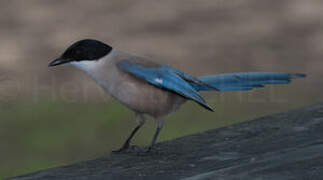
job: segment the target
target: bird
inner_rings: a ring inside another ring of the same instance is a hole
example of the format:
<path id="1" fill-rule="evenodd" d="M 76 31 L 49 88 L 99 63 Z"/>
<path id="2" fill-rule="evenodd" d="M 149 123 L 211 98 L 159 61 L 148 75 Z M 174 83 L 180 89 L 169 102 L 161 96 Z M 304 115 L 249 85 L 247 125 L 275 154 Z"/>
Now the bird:
<path id="1" fill-rule="evenodd" d="M 49 63 L 50 67 L 64 64 L 68 64 L 84 72 L 109 94 L 115 99 L 135 113 L 135 119 L 137 124 L 121 147 L 113 152 L 124 152 L 130 149 L 132 139 L 145 122 L 145 115 L 153 117 L 156 121 L 157 127 L 151 142 L 145 151 L 150 152 L 156 143 L 159 134 L 164 124 L 164 117 L 175 111 L 188 100 L 193 101 L 209 111 L 213 111 L 212 107 L 203 99 L 199 92 L 202 91 L 230 91 L 249 90 L 263 87 L 267 84 L 288 84 L 292 79 L 306 77 L 306 74 L 300 73 L 266 72 L 250 72 L 228 73 L 195 77 L 180 70 L 147 57 L 139 56 L 128 53 L 118 49 L 98 40 L 92 39 L 84 39 L 73 43 L 57 58 Z"/>

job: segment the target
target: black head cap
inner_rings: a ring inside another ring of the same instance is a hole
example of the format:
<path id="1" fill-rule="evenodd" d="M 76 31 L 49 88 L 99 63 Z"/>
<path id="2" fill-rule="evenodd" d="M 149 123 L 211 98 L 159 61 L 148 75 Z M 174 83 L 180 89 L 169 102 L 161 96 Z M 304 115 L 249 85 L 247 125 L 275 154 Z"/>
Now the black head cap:
<path id="1" fill-rule="evenodd" d="M 84 39 L 76 42 L 69 47 L 67 49 L 61 56 L 61 57 L 53 61 L 48 65 L 51 66 L 55 66 L 61 64 L 67 63 L 72 61 L 93 60 L 97 60 L 105 56 L 111 52 L 112 48 L 112 47 L 108 45 L 97 40 L 88 39 Z"/>

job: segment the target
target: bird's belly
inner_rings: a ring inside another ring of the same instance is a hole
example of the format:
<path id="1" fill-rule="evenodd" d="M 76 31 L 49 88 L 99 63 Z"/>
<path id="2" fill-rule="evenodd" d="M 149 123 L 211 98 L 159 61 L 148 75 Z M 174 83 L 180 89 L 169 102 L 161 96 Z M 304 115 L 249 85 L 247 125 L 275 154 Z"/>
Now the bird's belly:
<path id="1" fill-rule="evenodd" d="M 123 104 L 134 111 L 148 114 L 154 117 L 164 116 L 171 112 L 176 110 L 181 105 L 185 102 L 184 98 L 172 92 L 166 90 L 160 89 L 154 86 L 140 80 L 136 79 L 131 81 L 122 81 L 117 85 L 112 94 L 113 98 L 114 97 Z"/>
<path id="2" fill-rule="evenodd" d="M 186 99 L 179 95 L 169 91 L 161 89 L 148 83 L 141 79 L 135 77 L 127 73 L 122 71 L 112 64 L 116 62 L 110 62 L 106 64 L 106 68 L 96 69 L 96 72 L 101 71 L 105 73 L 88 73 L 99 85 L 113 97 L 120 102 L 129 108 L 136 112 L 145 113 L 150 115 L 154 117 L 158 117 L 166 115 L 171 112 L 175 110 L 184 103 Z"/>

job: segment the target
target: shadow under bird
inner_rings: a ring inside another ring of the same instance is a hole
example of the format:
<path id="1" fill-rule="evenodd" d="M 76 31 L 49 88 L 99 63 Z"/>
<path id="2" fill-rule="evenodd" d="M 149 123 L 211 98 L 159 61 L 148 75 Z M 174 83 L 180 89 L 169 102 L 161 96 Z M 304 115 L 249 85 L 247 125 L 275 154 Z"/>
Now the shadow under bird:
<path id="1" fill-rule="evenodd" d="M 157 128 L 150 145 L 146 151 L 150 151 L 154 145 L 161 130 L 164 124 L 163 120 L 165 116 L 179 108 L 184 103 L 188 100 L 194 101 L 208 110 L 213 111 L 212 109 L 200 95 L 198 91 L 218 91 L 249 90 L 264 87 L 265 84 L 288 84 L 294 78 L 306 77 L 306 74 L 295 73 L 257 72 L 230 73 L 198 77 L 196 77 L 164 64 L 159 63 L 148 58 L 136 56 L 127 53 L 114 48 L 100 41 L 89 39 L 85 39 L 74 43 L 58 58 L 50 63 L 49 66 L 54 66 L 64 64 L 69 64 L 83 71 L 101 86 L 104 90 L 121 103 L 130 109 L 135 112 L 136 120 L 138 124 L 127 139 L 121 148 L 113 152 L 121 152 L 127 150 L 130 146 L 130 141 L 145 121 L 144 114 L 150 115 L 157 120 Z"/>

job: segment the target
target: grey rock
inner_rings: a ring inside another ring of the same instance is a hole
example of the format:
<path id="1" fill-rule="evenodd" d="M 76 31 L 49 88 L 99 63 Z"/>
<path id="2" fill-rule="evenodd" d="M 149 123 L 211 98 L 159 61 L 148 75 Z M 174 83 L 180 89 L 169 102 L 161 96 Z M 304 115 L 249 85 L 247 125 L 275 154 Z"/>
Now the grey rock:
<path id="1" fill-rule="evenodd" d="M 208 131 L 164 142 L 159 143 L 154 151 L 147 153 L 141 153 L 131 152 L 120 154 L 112 154 L 93 160 L 78 163 L 67 166 L 54 168 L 12 178 L 8 179 L 15 180 L 30 180 L 34 179 L 63 180 L 86 179 L 97 180 L 103 179 L 106 180 L 143 179 L 166 180 L 178 179 L 187 180 L 203 180 L 216 179 L 235 180 L 248 179 L 263 180 L 272 179 L 276 180 L 303 179 L 323 179 L 323 104 L 320 104 L 296 110 L 264 117 L 251 121 L 223 128 Z"/>

